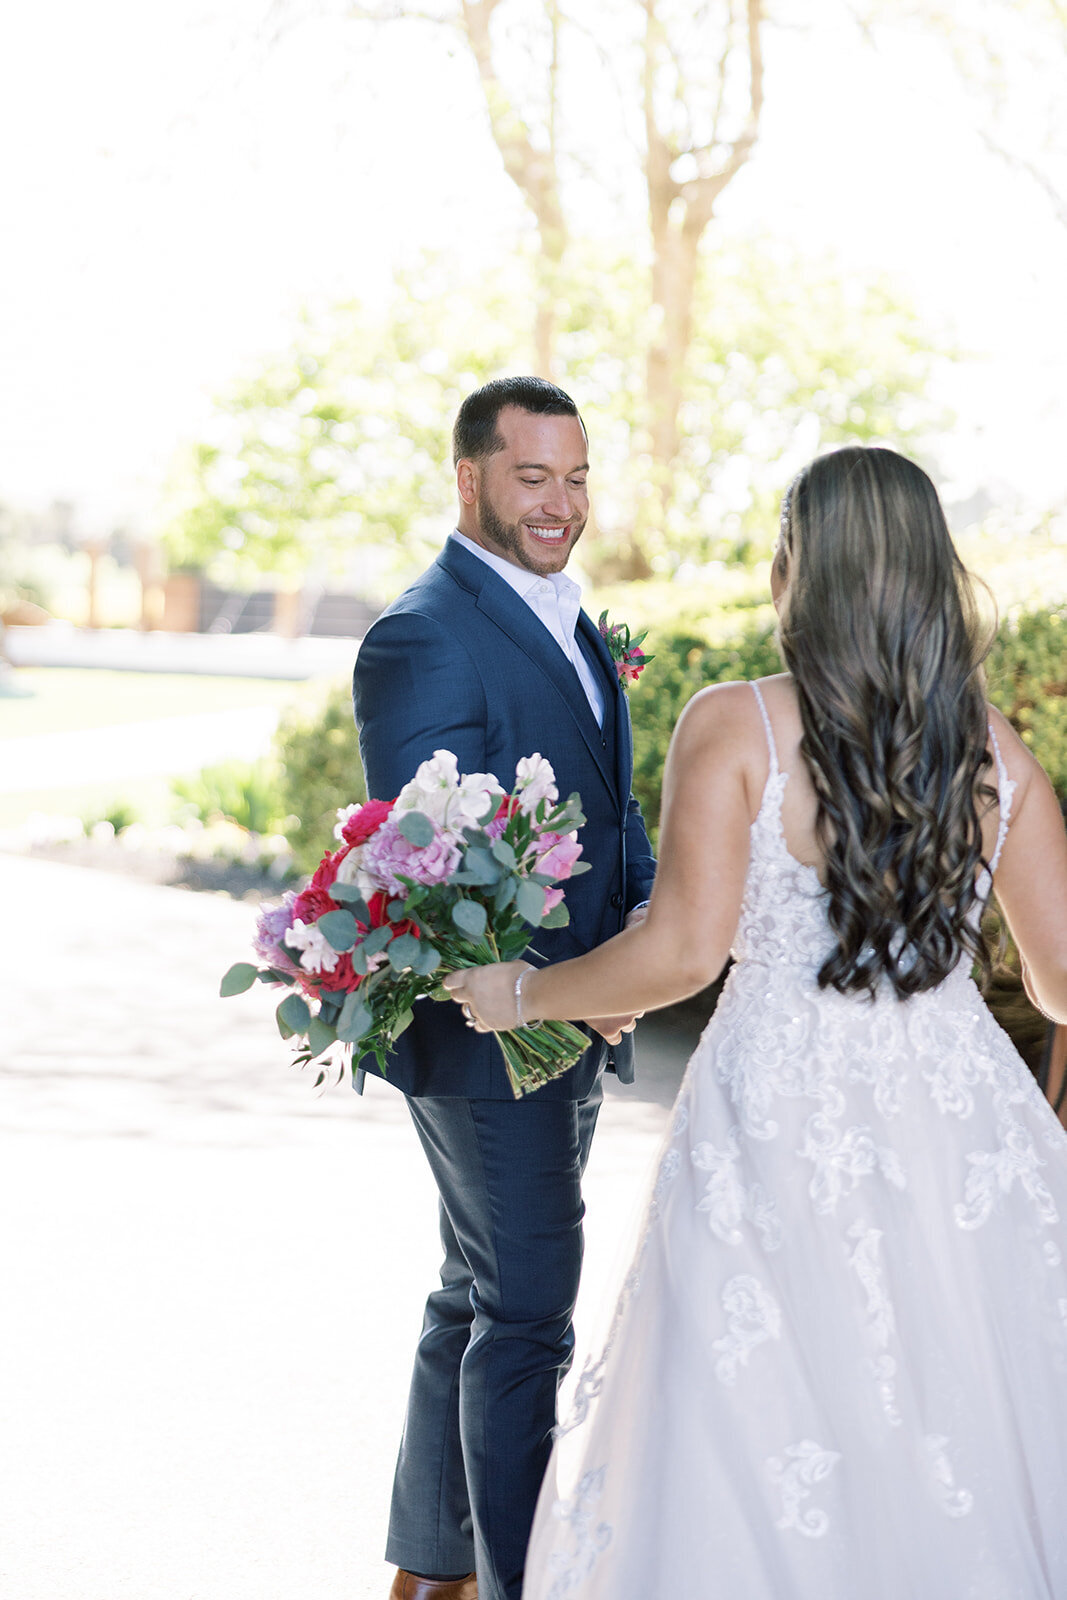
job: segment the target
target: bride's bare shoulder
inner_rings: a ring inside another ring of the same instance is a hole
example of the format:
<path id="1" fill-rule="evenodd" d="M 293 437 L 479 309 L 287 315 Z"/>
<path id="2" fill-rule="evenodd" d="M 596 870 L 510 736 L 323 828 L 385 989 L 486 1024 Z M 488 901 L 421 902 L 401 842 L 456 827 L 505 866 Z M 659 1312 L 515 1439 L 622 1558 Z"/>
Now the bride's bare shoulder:
<path id="1" fill-rule="evenodd" d="M 747 789 L 750 783 L 759 789 L 766 777 L 767 741 L 759 701 L 750 681 L 737 680 L 709 686 L 697 692 L 688 702 L 679 720 L 674 739 L 674 759 L 708 760 L 735 769 L 744 778 Z M 778 677 L 759 680 L 759 688 L 765 699 L 778 694 Z M 781 675 L 787 686 L 790 681 L 786 675 Z"/>

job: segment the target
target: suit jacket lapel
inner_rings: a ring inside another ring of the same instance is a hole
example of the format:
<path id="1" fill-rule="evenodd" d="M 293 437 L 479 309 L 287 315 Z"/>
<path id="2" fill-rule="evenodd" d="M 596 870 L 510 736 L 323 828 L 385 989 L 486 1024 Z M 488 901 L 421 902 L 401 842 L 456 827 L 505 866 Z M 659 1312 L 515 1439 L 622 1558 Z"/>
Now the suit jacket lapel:
<path id="1" fill-rule="evenodd" d="M 578 633 L 586 643 L 588 653 L 594 655 L 601 669 L 601 684 L 605 697 L 605 730 L 608 725 L 608 711 L 613 711 L 612 719 L 615 751 L 615 780 L 621 807 L 627 804 L 632 784 L 633 764 L 632 736 L 627 698 L 619 679 L 616 667 L 606 644 L 596 625 L 584 611 L 579 612 Z"/>
<path id="2" fill-rule="evenodd" d="M 553 684 L 558 691 L 613 795 L 618 799 L 615 751 L 605 747 L 604 736 L 596 721 L 577 673 L 559 646 L 522 598 L 493 569 L 450 539 L 436 560 L 448 573 L 475 596 L 475 603 Z M 578 625 L 592 630 L 607 656 L 606 648 L 589 619 L 580 612 Z"/>

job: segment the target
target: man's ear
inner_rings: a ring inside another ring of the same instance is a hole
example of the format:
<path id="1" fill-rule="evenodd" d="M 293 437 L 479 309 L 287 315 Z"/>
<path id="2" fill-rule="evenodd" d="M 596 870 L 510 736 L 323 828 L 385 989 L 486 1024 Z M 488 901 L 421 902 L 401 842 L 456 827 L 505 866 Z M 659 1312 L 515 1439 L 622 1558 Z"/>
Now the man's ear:
<path id="1" fill-rule="evenodd" d="M 463 458 L 457 465 L 457 487 L 460 498 L 466 506 L 473 505 L 477 498 L 479 478 L 478 469 L 475 463 L 469 459 Z"/>

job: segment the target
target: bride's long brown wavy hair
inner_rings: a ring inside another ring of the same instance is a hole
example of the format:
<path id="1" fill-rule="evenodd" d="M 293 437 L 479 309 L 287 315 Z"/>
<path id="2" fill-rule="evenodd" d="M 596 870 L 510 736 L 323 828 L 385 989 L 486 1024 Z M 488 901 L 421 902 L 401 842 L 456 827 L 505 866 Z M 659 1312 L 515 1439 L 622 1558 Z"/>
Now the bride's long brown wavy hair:
<path id="1" fill-rule="evenodd" d="M 780 640 L 783 658 L 796 684 L 803 730 L 800 748 L 817 792 L 817 836 L 825 854 L 829 917 L 838 945 L 817 974 L 821 987 L 872 993 L 884 976 L 901 998 L 936 986 L 966 954 L 988 975 L 991 960 L 978 929 L 978 876 L 983 864 L 980 816 L 997 797 L 982 775 L 991 762 L 981 664 L 992 636 L 979 620 L 970 579 L 953 546 L 935 487 L 920 467 L 886 447 L 845 447 L 818 458 L 799 474 L 785 498 L 777 568 L 786 585 L 781 603 Z"/>

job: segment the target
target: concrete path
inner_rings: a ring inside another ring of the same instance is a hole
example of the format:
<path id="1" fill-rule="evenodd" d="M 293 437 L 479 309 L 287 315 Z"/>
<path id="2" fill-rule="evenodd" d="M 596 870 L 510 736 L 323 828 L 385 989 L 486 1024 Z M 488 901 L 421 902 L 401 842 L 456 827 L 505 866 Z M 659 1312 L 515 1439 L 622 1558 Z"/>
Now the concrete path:
<path id="1" fill-rule="evenodd" d="M 218 976 L 247 950 L 253 907 L 38 860 L 0 855 L 0 1220 L 4 1258 L 0 1332 L 0 1593 L 15 1600 L 385 1600 L 392 1572 L 381 1560 L 389 1485 L 422 1301 L 437 1268 L 434 1192 L 399 1096 L 375 1082 L 361 1102 L 343 1085 L 320 1097 L 288 1063 L 265 990 L 219 1002 Z M 626 1234 L 691 1041 L 656 1022 L 644 1024 L 640 1092 L 611 1089 L 588 1176 L 588 1265 L 579 1316 L 579 1344 L 591 1343 Z"/>

